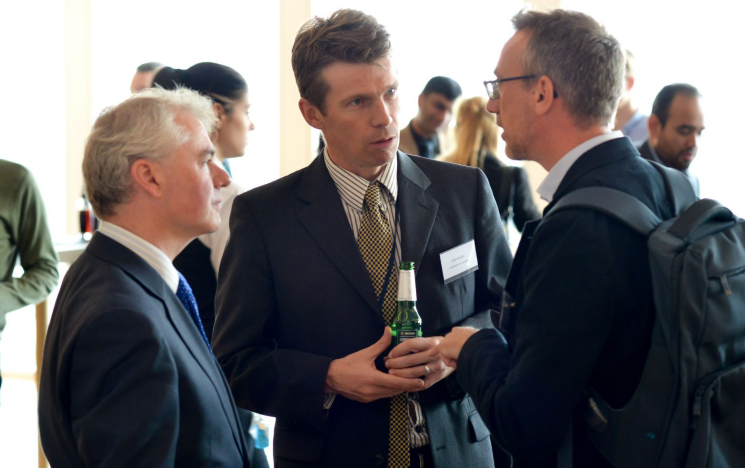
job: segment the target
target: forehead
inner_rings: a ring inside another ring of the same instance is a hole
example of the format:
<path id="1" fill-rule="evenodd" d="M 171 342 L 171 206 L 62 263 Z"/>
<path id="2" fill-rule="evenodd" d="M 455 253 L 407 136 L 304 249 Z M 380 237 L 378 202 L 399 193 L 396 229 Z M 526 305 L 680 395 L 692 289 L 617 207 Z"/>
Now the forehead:
<path id="1" fill-rule="evenodd" d="M 679 122 L 698 123 L 703 121 L 703 113 L 700 104 L 700 99 L 696 96 L 679 93 L 673 99 L 670 106 L 668 119 Z"/>
<path id="2" fill-rule="evenodd" d="M 391 57 L 386 57 L 371 63 L 358 64 L 343 62 L 335 62 L 322 69 L 322 76 L 329 89 L 329 95 L 334 95 L 338 98 L 350 95 L 369 93 L 378 91 L 380 87 L 385 87 L 395 84 L 398 77 Z"/>
<path id="3" fill-rule="evenodd" d="M 436 104 L 442 104 L 446 106 L 451 107 L 454 101 L 449 100 L 447 97 L 440 93 L 433 91 L 426 95 L 425 94 L 425 99 L 431 103 Z"/>
<path id="4" fill-rule="evenodd" d="M 505 43 L 494 74 L 499 78 L 507 77 L 516 74 L 523 73 L 522 69 L 521 58 L 532 36 L 531 32 L 527 30 L 519 30 Z"/>
<path id="5" fill-rule="evenodd" d="M 189 112 L 183 111 L 179 111 L 174 117 L 174 122 L 188 132 L 189 140 L 179 149 L 201 153 L 212 148 L 211 141 L 204 126 L 194 115 Z"/>

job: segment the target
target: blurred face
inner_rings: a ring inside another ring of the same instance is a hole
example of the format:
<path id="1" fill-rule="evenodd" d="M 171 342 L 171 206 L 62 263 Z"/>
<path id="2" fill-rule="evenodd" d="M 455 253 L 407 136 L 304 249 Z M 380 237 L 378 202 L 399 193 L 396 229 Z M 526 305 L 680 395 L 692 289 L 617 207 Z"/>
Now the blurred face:
<path id="1" fill-rule="evenodd" d="M 143 89 L 150 88 L 152 85 L 156 71 L 154 69 L 153 71 L 143 72 L 137 72 L 134 76 L 131 83 L 130 88 L 131 93 L 134 93 Z"/>
<path id="2" fill-rule="evenodd" d="M 314 125 L 321 129 L 326 140 L 329 153 L 335 164 L 369 180 L 373 180 L 381 171 L 397 154 L 399 131 L 398 121 L 399 103 L 397 94 L 398 82 L 391 58 L 387 57 L 370 64 L 353 64 L 338 62 L 328 66 L 322 71 L 322 76 L 329 88 L 325 101 L 323 113 L 316 112 L 317 120 Z"/>
<path id="3" fill-rule="evenodd" d="M 497 123 L 502 129 L 502 138 L 506 144 L 505 152 L 509 158 L 518 160 L 530 159 L 529 149 L 536 136 L 529 106 L 531 92 L 521 80 L 503 82 L 498 85 L 500 94 L 499 99 L 490 99 L 487 104 L 487 110 L 497 115 Z M 530 34 L 524 30 L 520 30 L 506 43 L 494 73 L 498 79 L 526 75 L 520 61 L 530 38 Z"/>
<path id="4" fill-rule="evenodd" d="M 704 129 L 703 114 L 697 97 L 683 94 L 679 94 L 674 97 L 669 109 L 668 118 L 664 126 L 659 125 L 659 120 L 655 120 L 657 125 L 651 125 L 650 132 L 650 141 L 656 152 L 665 165 L 682 171 L 687 170 L 697 153 L 699 140 Z M 656 115 L 649 117 L 656 119 Z"/>
<path id="5" fill-rule="evenodd" d="M 255 127 L 249 116 L 249 112 L 250 104 L 246 93 L 240 98 L 230 105 L 230 113 L 224 113 L 220 114 L 220 119 L 217 138 L 215 145 L 219 155 L 222 159 L 241 156 L 245 154 L 248 133 L 254 130 Z"/>
<path id="6" fill-rule="evenodd" d="M 168 217 L 169 224 L 179 236 L 195 237 L 204 233 L 214 232 L 220 225 L 221 188 L 230 184 L 230 179 L 226 172 L 215 163 L 213 146 L 203 126 L 193 115 L 183 112 L 176 116 L 175 122 L 185 128 L 191 135 L 190 140 L 179 148 L 175 153 L 160 163 L 163 174 L 163 190 L 164 216 Z"/>
<path id="7" fill-rule="evenodd" d="M 426 95 L 422 93 L 419 97 L 419 112 L 417 117 L 417 121 L 419 128 L 424 134 L 425 139 L 430 137 L 447 126 L 452 116 L 452 109 L 453 101 L 448 100 L 444 95 L 436 92 L 432 92 Z"/>

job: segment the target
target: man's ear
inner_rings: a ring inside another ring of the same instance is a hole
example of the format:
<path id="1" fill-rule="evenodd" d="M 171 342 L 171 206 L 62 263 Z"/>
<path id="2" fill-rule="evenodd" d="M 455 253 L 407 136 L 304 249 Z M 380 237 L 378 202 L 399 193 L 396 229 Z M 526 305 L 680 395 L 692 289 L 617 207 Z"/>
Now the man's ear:
<path id="1" fill-rule="evenodd" d="M 130 174 L 135 190 L 139 189 L 156 198 L 160 198 L 162 195 L 163 174 L 159 165 L 149 160 L 142 158 L 134 162 L 130 169 Z"/>
<path id="2" fill-rule="evenodd" d="M 324 124 L 323 115 L 319 108 L 312 104 L 305 98 L 301 98 L 298 102 L 299 108 L 306 122 L 312 127 L 320 130 L 324 130 Z"/>
<path id="3" fill-rule="evenodd" d="M 649 140 L 653 147 L 656 146 L 660 133 L 662 129 L 662 125 L 657 115 L 653 114 L 649 116 L 647 124 L 649 132 Z"/>
<path id="4" fill-rule="evenodd" d="M 627 76 L 626 79 L 626 90 L 630 91 L 634 87 L 635 83 L 635 77 L 633 76 Z"/>
<path id="5" fill-rule="evenodd" d="M 421 93 L 418 97 L 418 106 L 420 109 L 424 106 L 424 102 L 426 98 L 425 94 L 423 93 Z"/>
<path id="6" fill-rule="evenodd" d="M 535 88 L 534 101 L 535 99 L 535 110 L 537 115 L 545 115 L 551 108 L 555 99 L 555 89 L 552 80 L 544 75 L 538 78 L 538 82 Z"/>

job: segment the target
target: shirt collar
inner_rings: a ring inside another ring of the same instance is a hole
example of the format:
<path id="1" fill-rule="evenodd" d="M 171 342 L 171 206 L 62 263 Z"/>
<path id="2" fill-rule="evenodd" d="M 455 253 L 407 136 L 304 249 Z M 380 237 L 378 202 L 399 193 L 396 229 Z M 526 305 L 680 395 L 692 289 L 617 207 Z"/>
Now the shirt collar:
<path id="1" fill-rule="evenodd" d="M 133 233 L 113 223 L 101 220 L 98 232 L 108 237 L 121 244 L 132 251 L 140 257 L 154 269 L 162 278 L 171 290 L 175 293 L 177 289 L 179 281 L 178 272 L 167 255 L 161 250 L 154 245 Z"/>
<path id="2" fill-rule="evenodd" d="M 331 176 L 343 200 L 355 209 L 362 212 L 364 203 L 364 196 L 371 182 L 350 172 L 336 165 L 331 159 L 328 153 L 328 148 L 324 148 L 324 160 Z M 395 204 L 397 197 L 397 155 L 384 169 L 376 179 L 386 190 L 391 200 Z"/>
<path id="3" fill-rule="evenodd" d="M 537 193 L 545 200 L 550 203 L 553 199 L 553 197 L 560 184 L 573 164 L 584 154 L 595 147 L 601 144 L 611 140 L 625 137 L 621 131 L 613 131 L 596 136 L 582 143 L 571 150 L 557 162 L 537 189 Z"/>

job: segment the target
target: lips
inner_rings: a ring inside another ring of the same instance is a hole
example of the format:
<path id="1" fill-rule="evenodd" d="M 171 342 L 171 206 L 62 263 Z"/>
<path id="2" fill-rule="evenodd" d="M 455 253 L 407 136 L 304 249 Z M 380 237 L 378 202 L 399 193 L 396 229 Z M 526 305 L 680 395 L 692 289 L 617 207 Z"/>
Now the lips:
<path id="1" fill-rule="evenodd" d="M 370 144 L 374 147 L 382 149 L 391 147 L 394 143 L 396 139 L 396 137 L 390 137 L 379 140 L 378 140 Z"/>

